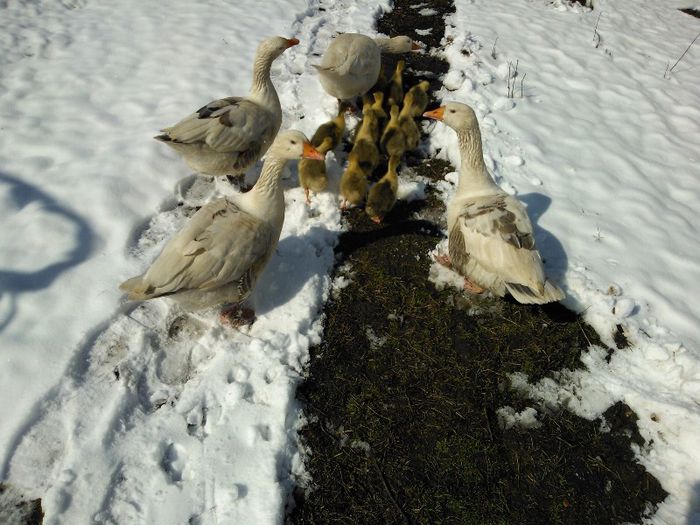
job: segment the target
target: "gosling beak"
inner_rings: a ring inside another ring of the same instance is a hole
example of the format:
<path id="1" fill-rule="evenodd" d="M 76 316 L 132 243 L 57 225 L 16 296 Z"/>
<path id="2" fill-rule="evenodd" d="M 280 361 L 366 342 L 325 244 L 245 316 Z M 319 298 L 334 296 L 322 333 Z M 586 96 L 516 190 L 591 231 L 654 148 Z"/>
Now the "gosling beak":
<path id="1" fill-rule="evenodd" d="M 423 49 L 423 47 L 422 43 L 415 41 L 413 41 L 411 45 L 411 51 L 418 51 Z"/>
<path id="2" fill-rule="evenodd" d="M 382 222 L 382 218 L 376 215 L 369 218 L 374 222 L 374 223 L 379 224 Z"/>
<path id="3" fill-rule="evenodd" d="M 442 106 L 433 110 L 423 113 L 423 117 L 425 117 L 441 121 L 443 120 L 444 112 L 445 108 L 446 107 Z"/>
<path id="4" fill-rule="evenodd" d="M 307 159 L 318 160 L 324 160 L 325 156 L 313 147 L 310 142 L 305 142 L 303 146 L 303 153 L 302 157 Z"/>
<path id="5" fill-rule="evenodd" d="M 300 43 L 298 39 L 294 38 L 292 38 L 287 40 L 287 48 L 297 45 Z"/>

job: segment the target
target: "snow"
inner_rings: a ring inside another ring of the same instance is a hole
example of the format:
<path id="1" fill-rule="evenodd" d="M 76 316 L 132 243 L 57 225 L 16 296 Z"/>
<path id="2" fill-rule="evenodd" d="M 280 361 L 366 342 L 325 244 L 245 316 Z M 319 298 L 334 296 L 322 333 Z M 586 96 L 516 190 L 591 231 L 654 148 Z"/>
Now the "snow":
<path id="1" fill-rule="evenodd" d="M 526 429 L 538 428 L 541 424 L 537 418 L 537 412 L 534 408 L 530 407 L 525 408 L 522 412 L 516 412 L 511 406 L 505 406 L 497 409 L 497 414 L 500 426 L 506 430 L 516 427 Z"/>
<path id="2" fill-rule="evenodd" d="M 286 177 L 286 220 L 279 246 L 250 299 L 259 319 L 240 333 L 220 326 L 213 311 L 185 316 L 164 299 L 138 305 L 124 304 L 117 284 L 143 271 L 188 217 L 177 196 L 198 187 L 184 163 L 151 136 L 212 99 L 248 92 L 254 48 L 266 36 L 298 37 L 301 42 L 276 60 L 271 70 L 284 112 L 283 128 L 296 127 L 309 135 L 335 112 L 335 101 L 322 92 L 312 66 L 338 31 L 372 32 L 374 17 L 390 3 L 365 0 L 330 4 L 323 0 L 169 2 L 168 7 L 141 1 L 46 0 L 2 3 L 0 42 L 0 235 L 0 372 L 2 477 L 25 496 L 42 498 L 47 523 L 281 523 L 293 476 L 306 477 L 295 432 L 305 421 L 293 394 L 308 359 L 308 348 L 322 337 L 322 305 L 333 292 L 353 284 L 350 267 L 330 281 L 334 247 L 342 227 L 335 194 L 341 160 L 329 153 L 330 191 L 315 196 L 307 208 L 292 164 Z M 486 161 L 500 186 L 527 203 L 549 274 L 567 289 L 569 306 L 583 312 L 609 346 L 618 323 L 633 346 L 612 353 L 594 346 L 582 357 L 587 368 L 534 383 L 517 374 L 510 380 L 534 405 L 521 413 L 500 406 L 503 426 L 537 424 L 536 413 L 563 406 L 591 419 L 621 399 L 638 413 L 641 434 L 654 444 L 637 451 L 639 459 L 671 494 L 654 518 L 654 523 L 692 522 L 700 467 L 697 431 L 700 426 L 700 314 L 693 301 L 700 291 L 700 266 L 693 218 L 699 193 L 700 97 L 695 81 L 700 59 L 697 43 L 671 73 L 666 72 L 698 32 L 695 19 L 674 9 L 694 3 L 641 1 L 632 10 L 609 0 L 598 0 L 594 11 L 564 1 L 476 0 L 459 4 L 448 28 L 445 55 L 451 64 L 442 96 L 473 104 L 482 124 Z M 431 127 L 432 151 L 459 164 L 453 132 L 440 124 Z M 425 181 L 401 174 L 401 199 L 425 198 Z M 434 263 L 431 269 L 435 281 L 460 286 L 455 274 Z M 455 172 L 437 186 L 445 200 L 454 192 Z M 260 163 L 247 175 L 250 183 L 260 171 Z M 427 16 L 426 2 L 411 6 Z M 507 97 L 506 83 L 514 85 L 514 98 Z M 382 334 L 366 334 L 380 345 Z"/>
<path id="3" fill-rule="evenodd" d="M 438 13 L 435 9 L 429 8 L 423 8 L 418 11 L 418 14 L 422 16 L 432 16 L 438 14 Z"/>
<path id="4" fill-rule="evenodd" d="M 566 287 L 568 307 L 583 313 L 609 347 L 616 348 L 612 336 L 619 324 L 632 347 L 614 352 L 607 362 L 607 350 L 592 345 L 583 358 L 587 371 L 560 374 L 531 386 L 523 375 L 512 376 L 512 385 L 545 408 L 565 407 L 592 420 L 618 399 L 626 402 L 639 416 L 640 431 L 651 446 L 637 452 L 639 460 L 670 494 L 653 519 L 653 523 L 689 523 L 698 518 L 693 506 L 700 477 L 700 451 L 697 430 L 700 426 L 700 314 L 696 299 L 700 291 L 700 252 L 695 241 L 696 200 L 700 194 L 700 93 L 695 72 L 700 65 L 700 48 L 691 49 L 670 76 L 665 72 L 698 33 L 697 20 L 677 10 L 685 3 L 643 1 L 631 6 L 606 0 L 596 1 L 594 11 L 569 2 L 507 0 L 498 4 L 479 0 L 457 3 L 456 13 L 448 19 L 444 55 L 450 64 L 441 98 L 471 104 L 481 121 L 486 163 L 500 186 L 526 203 L 548 274 Z M 432 152 L 459 165 L 455 132 L 438 123 L 431 130 Z M 430 277 L 440 286 L 461 286 L 454 273 L 433 264 Z M 447 201 L 453 193 L 456 179 L 451 173 L 438 188 Z M 507 407 L 503 407 L 504 425 L 513 421 Z"/>
<path id="5" fill-rule="evenodd" d="M 386 343 L 387 337 L 383 336 L 378 336 L 371 327 L 366 327 L 365 333 L 369 346 L 373 350 L 378 350 Z"/>
<path id="6" fill-rule="evenodd" d="M 303 474 L 296 443 L 296 428 L 303 420 L 293 394 L 312 344 L 320 340 L 320 310 L 329 293 L 333 251 L 341 226 L 336 197 L 330 192 L 317 195 L 309 208 L 296 181 L 296 166 L 289 166 L 286 197 L 287 216 L 279 246 L 251 297 L 259 320 L 242 333 L 220 327 L 214 311 L 185 317 L 165 299 L 138 306 L 122 303 L 117 284 L 147 267 L 166 241 L 187 220 L 185 207 L 177 206 L 178 195 L 198 185 L 177 155 L 151 139 L 158 130 L 217 97 L 246 94 L 251 82 L 252 57 L 261 38 L 278 34 L 302 41 L 276 61 L 271 72 L 284 110 L 283 128 L 296 127 L 309 135 L 335 111 L 335 101 L 323 93 L 311 66 L 337 31 L 372 32 L 374 17 L 388 2 L 362 2 L 319 12 L 320 2 L 306 0 L 170 2 L 167 9 L 130 0 L 106 3 L 51 0 L 33 3 L 6 2 L 2 7 L 0 99 L 0 204 L 3 223 L 1 265 L 0 325 L 2 329 L 0 381 L 3 422 L 0 434 L 4 478 L 25 495 L 41 497 L 47 523 L 281 523 L 293 473 Z M 331 160 L 329 170 L 336 179 L 341 168 Z M 260 164 L 247 176 L 254 181 Z"/>
<path id="7" fill-rule="evenodd" d="M 412 169 L 407 167 L 403 167 L 399 169 L 399 182 L 397 194 L 397 199 L 406 201 L 407 202 L 412 202 L 416 200 L 424 200 L 426 196 L 425 190 L 428 183 L 428 179 L 422 176 L 416 175 Z"/>

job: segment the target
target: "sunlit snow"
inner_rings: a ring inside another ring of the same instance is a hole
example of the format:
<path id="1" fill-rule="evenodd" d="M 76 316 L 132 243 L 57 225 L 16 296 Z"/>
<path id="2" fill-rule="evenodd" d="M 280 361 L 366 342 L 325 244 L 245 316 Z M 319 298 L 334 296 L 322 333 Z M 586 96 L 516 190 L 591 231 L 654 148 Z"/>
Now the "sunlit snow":
<path id="1" fill-rule="evenodd" d="M 322 91 L 313 67 L 335 33 L 353 31 L 374 35 L 374 17 L 390 6 L 389 0 L 338 2 L 330 9 L 323 0 L 153 1 L 44 0 L 0 3 L 0 262 L 0 372 L 2 479 L 43 504 L 46 523 L 282 523 L 286 498 L 303 466 L 295 436 L 304 418 L 293 394 L 308 360 L 308 347 L 321 339 L 323 305 L 334 290 L 353 285 L 351 267 L 332 283 L 333 249 L 343 227 L 334 192 L 318 194 L 307 207 L 292 164 L 286 176 L 286 219 L 279 246 L 251 298 L 259 320 L 240 333 L 218 325 L 215 312 L 184 317 L 165 299 L 140 306 L 124 303 L 117 284 L 143 271 L 187 218 L 177 195 L 194 181 L 187 167 L 172 151 L 152 139 L 154 133 L 215 98 L 248 93 L 255 47 L 264 37 L 278 35 L 301 40 L 273 64 L 272 75 L 284 113 L 283 129 L 293 127 L 309 134 L 335 113 L 336 101 Z M 698 517 L 700 398 L 700 263 L 696 222 L 700 189 L 700 42 L 668 73 L 698 31 L 697 20 L 675 9 L 694 3 L 640 1 L 635 4 L 598 0 L 593 11 L 564 1 L 457 1 L 440 51 L 451 64 L 440 97 L 473 105 L 482 125 L 485 159 L 497 182 L 527 205 L 548 273 L 567 290 L 567 306 L 582 313 L 609 345 L 618 323 L 633 346 L 606 358 L 606 350 L 593 347 L 582 357 L 588 369 L 532 385 L 524 375 L 513 375 L 511 384 L 543 409 L 564 405 L 585 417 L 594 418 L 619 399 L 638 413 L 641 434 L 654 444 L 636 454 L 670 494 L 653 519 L 655 523 L 690 523 Z M 443 125 L 430 125 L 429 152 L 459 164 L 454 133 Z M 536 412 L 499 407 L 503 427 L 537 425 Z M 405 175 L 400 185 L 402 199 L 425 198 L 425 181 Z M 445 200 L 454 192 L 455 173 L 437 186 Z M 334 154 L 328 154 L 333 189 L 342 168 Z M 432 268 L 437 283 L 460 284 L 449 272 Z M 429 15 L 429 1 L 411 7 Z M 247 176 L 254 181 L 260 163 Z"/>

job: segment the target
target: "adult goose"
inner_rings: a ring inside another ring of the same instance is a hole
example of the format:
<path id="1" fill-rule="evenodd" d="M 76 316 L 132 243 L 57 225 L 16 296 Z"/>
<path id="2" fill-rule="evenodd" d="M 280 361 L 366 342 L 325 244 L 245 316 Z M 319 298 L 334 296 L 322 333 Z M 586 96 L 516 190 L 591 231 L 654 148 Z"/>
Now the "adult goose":
<path id="1" fill-rule="evenodd" d="M 345 33 L 337 36 L 331 43 L 324 54 L 320 65 L 313 65 L 318 71 L 321 84 L 326 92 L 340 101 L 354 98 L 367 92 L 377 81 L 381 67 L 381 53 L 397 54 L 420 49 L 420 45 L 406 36 L 398 36 L 391 38 L 371 38 L 362 34 L 350 33 Z"/>
<path id="2" fill-rule="evenodd" d="M 240 305 L 249 296 L 258 278 L 278 244 L 285 213 L 283 189 L 280 184 L 281 173 L 288 160 L 303 158 L 322 160 L 323 156 L 315 149 L 300 131 L 289 131 L 279 134 L 269 149 L 259 179 L 250 191 L 214 200 L 196 212 L 182 230 L 170 240 L 148 270 L 143 275 L 129 279 L 120 285 L 131 300 L 145 300 L 166 295 L 178 301 L 184 309 L 193 310 L 223 304 L 231 305 L 222 312 L 222 320 L 235 323 L 243 310 Z"/>
<path id="3" fill-rule="evenodd" d="M 478 294 L 489 288 L 495 295 L 502 296 L 508 291 L 518 302 L 528 304 L 540 304 L 562 300 L 565 296 L 563 291 L 545 277 L 542 261 L 535 245 L 532 226 L 525 209 L 520 201 L 504 192 L 495 184 L 484 163 L 480 131 L 476 115 L 470 106 L 456 102 L 451 102 L 422 115 L 443 122 L 456 131 L 461 159 L 457 190 L 447 208 L 449 236 L 449 257 L 440 258 L 440 262 L 451 266 L 465 277 L 465 289 Z"/>
<path id="4" fill-rule="evenodd" d="M 245 97 L 229 97 L 212 101 L 176 124 L 162 130 L 162 134 L 154 137 L 171 147 L 180 154 L 191 169 L 198 173 L 212 176 L 227 175 L 240 176 L 266 152 L 279 130 L 283 118 L 279 98 L 270 77 L 271 63 L 290 47 L 300 43 L 296 38 L 271 37 L 261 42 L 256 53 L 253 70 L 253 81 L 249 94 Z"/>

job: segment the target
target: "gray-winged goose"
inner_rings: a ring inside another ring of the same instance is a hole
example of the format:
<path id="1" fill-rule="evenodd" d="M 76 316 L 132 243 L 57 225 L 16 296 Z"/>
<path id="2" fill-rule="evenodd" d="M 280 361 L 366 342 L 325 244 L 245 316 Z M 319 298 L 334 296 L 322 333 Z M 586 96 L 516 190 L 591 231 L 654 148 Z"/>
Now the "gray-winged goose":
<path id="1" fill-rule="evenodd" d="M 277 134 L 281 125 L 282 113 L 279 98 L 270 77 L 271 63 L 290 47 L 299 43 L 298 39 L 288 39 L 281 37 L 272 37 L 261 42 L 256 53 L 253 70 L 253 81 L 249 94 L 245 97 L 229 97 L 212 101 L 176 124 L 162 130 L 163 134 L 154 137 L 168 145 L 181 155 L 190 168 L 198 173 L 215 176 L 222 175 L 241 175 L 265 153 Z"/>
<path id="2" fill-rule="evenodd" d="M 212 201 L 196 212 L 182 230 L 170 240 L 148 270 L 142 275 L 125 281 L 120 287 L 133 300 L 144 300 L 166 295 L 178 301 L 183 308 L 192 310 L 223 304 L 233 305 L 221 314 L 232 321 L 240 311 L 239 305 L 250 295 L 258 277 L 276 248 L 283 224 L 285 211 L 283 189 L 279 182 L 284 167 L 288 160 L 303 158 L 324 159 L 300 131 L 287 131 L 279 135 L 268 150 L 260 177 L 249 192 L 239 193 Z"/>
<path id="3" fill-rule="evenodd" d="M 470 106 L 456 102 L 450 102 L 423 115 L 443 122 L 456 131 L 459 144 L 461 160 L 457 189 L 447 208 L 449 236 L 449 259 L 443 260 L 465 277 L 465 289 L 477 293 L 489 288 L 497 296 L 502 296 L 508 291 L 518 302 L 528 304 L 541 304 L 560 300 L 565 297 L 564 292 L 545 276 L 542 261 L 535 245 L 532 226 L 522 202 L 504 192 L 493 180 L 484 163 L 480 131 L 476 115 Z"/>

